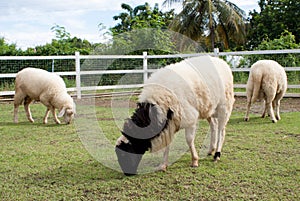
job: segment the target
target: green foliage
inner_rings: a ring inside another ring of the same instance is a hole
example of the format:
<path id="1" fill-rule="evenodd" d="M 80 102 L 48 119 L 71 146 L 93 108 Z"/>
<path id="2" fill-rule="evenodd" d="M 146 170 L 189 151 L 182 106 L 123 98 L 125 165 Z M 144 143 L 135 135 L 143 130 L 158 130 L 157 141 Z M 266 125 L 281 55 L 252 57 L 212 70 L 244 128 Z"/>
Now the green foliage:
<path id="1" fill-rule="evenodd" d="M 249 39 L 248 43 L 248 47 L 251 49 L 256 48 L 263 40 L 267 38 L 271 40 L 275 39 L 280 37 L 281 33 L 285 30 L 287 30 L 292 33 L 295 37 L 296 42 L 299 43 L 300 41 L 300 9 L 299 11 L 300 5 L 300 0 L 260 0 L 259 4 L 261 12 L 254 11 L 249 13 L 251 17 L 250 20 L 250 24 L 251 28 L 249 30 L 248 39 Z"/>
<path id="2" fill-rule="evenodd" d="M 97 50 L 96 54 L 121 55 L 141 55 L 146 51 L 150 55 L 173 54 L 175 53 L 176 46 L 171 32 L 166 30 L 174 16 L 174 10 L 164 12 L 159 10 L 158 3 L 152 9 L 149 4 L 145 3 L 144 5 L 140 5 L 133 8 L 127 4 L 122 4 L 121 7 L 125 11 L 114 17 L 114 20 L 120 20 L 120 23 L 110 29 L 113 38 L 112 43 L 108 46 L 98 49 Z M 121 69 L 125 70 L 134 69 L 142 69 L 143 65 L 143 59 L 119 59 L 116 60 L 108 66 L 107 70 L 117 70 Z M 124 75 L 103 75 L 98 85 L 109 85 L 118 83 Z M 165 65 L 177 61 L 173 59 L 158 59 L 149 64 L 152 68 L 158 68 Z M 142 74 L 140 77 L 136 77 L 136 83 L 138 79 L 140 84 L 142 80 Z"/>
<path id="3" fill-rule="evenodd" d="M 91 52 L 92 46 L 87 40 L 83 40 L 79 38 L 76 37 L 65 40 L 59 40 L 53 39 L 51 44 L 47 44 L 43 46 L 37 46 L 36 49 L 36 55 L 74 55 L 76 51 L 81 52 L 79 53 L 83 55 L 87 55 Z"/>
<path id="4" fill-rule="evenodd" d="M 263 40 L 255 49 L 256 50 L 277 50 L 292 49 L 296 49 L 300 48 L 300 44 L 297 44 L 295 40 L 295 36 L 291 33 L 287 31 L 283 31 L 285 32 L 281 33 L 280 37 L 272 40 L 268 38 Z M 259 60 L 266 59 L 276 60 L 278 62 L 282 65 L 290 67 L 300 66 L 300 58 L 298 54 L 283 54 L 279 56 L 275 54 L 266 54 L 262 55 L 252 55 L 248 57 L 246 57 L 250 60 L 250 64 L 252 64 L 257 61 Z"/>
<path id="5" fill-rule="evenodd" d="M 159 10 L 158 4 L 156 4 L 154 8 L 151 8 L 149 4 L 145 3 L 144 5 L 140 5 L 134 8 L 133 8 L 127 4 L 122 4 L 121 7 L 126 11 L 116 16 L 114 16 L 114 20 L 120 20 L 122 21 L 115 26 L 110 29 L 112 33 L 113 39 L 112 45 L 109 50 L 106 49 L 105 51 L 110 54 L 142 54 L 143 51 L 147 51 L 149 55 L 150 54 L 154 54 L 166 52 L 167 53 L 174 51 L 174 44 L 171 37 L 169 33 L 163 30 L 168 28 L 169 25 L 175 14 L 173 10 L 167 12 L 163 12 Z"/>
<path id="6" fill-rule="evenodd" d="M 84 55 L 88 55 L 92 50 L 95 47 L 88 40 L 82 39 L 75 37 L 71 37 L 70 33 L 66 31 L 65 27 L 57 25 L 56 25 L 51 28 L 51 30 L 56 33 L 55 34 L 56 38 L 52 39 L 51 43 L 48 43 L 44 45 L 40 45 L 35 47 L 36 48 L 29 48 L 23 52 L 23 55 L 28 56 L 42 56 L 61 55 L 74 55 L 76 51 L 80 52 L 80 54 Z"/>
<path id="7" fill-rule="evenodd" d="M 21 54 L 21 50 L 19 49 L 17 49 L 16 44 L 8 44 L 5 40 L 5 38 L 1 37 L 0 38 L 0 56 L 16 56 Z"/>
<path id="8" fill-rule="evenodd" d="M 149 4 L 145 3 L 144 5 L 140 5 L 133 8 L 129 5 L 123 3 L 121 6 L 123 10 L 128 11 L 126 12 L 121 13 L 118 15 L 113 17 L 114 20 L 121 20 L 120 24 L 119 22 L 115 27 L 113 27 L 110 29 L 113 34 L 113 36 L 123 33 L 132 31 L 136 29 L 148 28 L 167 29 L 175 14 L 173 10 L 167 12 L 163 12 L 159 10 L 159 8 L 158 4 L 155 4 L 154 8 L 151 8 Z"/>
<path id="9" fill-rule="evenodd" d="M 66 31 L 65 27 L 61 26 L 60 26 L 56 24 L 56 25 L 51 28 L 52 31 L 55 32 L 56 36 L 57 39 L 60 40 L 66 40 L 70 39 L 71 35 L 70 33 Z"/>
<path id="10" fill-rule="evenodd" d="M 268 38 L 262 41 L 255 50 L 275 50 L 294 49 L 298 49 L 300 48 L 300 44 L 296 42 L 295 37 L 291 32 L 285 31 L 281 33 L 280 38 L 277 38 L 272 40 Z M 245 59 L 244 63 L 248 63 L 250 65 L 249 66 L 259 60 L 268 59 L 277 61 L 280 64 L 285 67 L 299 67 L 300 65 L 300 55 L 298 54 L 282 54 L 278 55 L 274 54 L 264 54 L 262 55 L 254 55 L 248 56 L 243 59 Z M 292 84 L 292 83 L 299 84 L 300 80 L 300 72 L 288 72 L 287 74 L 289 83 Z"/>
<path id="11" fill-rule="evenodd" d="M 284 30 L 280 35 L 280 37 L 272 40 L 269 38 L 264 39 L 258 46 L 258 47 L 254 49 L 258 50 L 272 50 L 291 49 L 296 49 L 300 48 L 300 43 L 297 43 L 294 35 L 290 32 L 286 30 Z"/>

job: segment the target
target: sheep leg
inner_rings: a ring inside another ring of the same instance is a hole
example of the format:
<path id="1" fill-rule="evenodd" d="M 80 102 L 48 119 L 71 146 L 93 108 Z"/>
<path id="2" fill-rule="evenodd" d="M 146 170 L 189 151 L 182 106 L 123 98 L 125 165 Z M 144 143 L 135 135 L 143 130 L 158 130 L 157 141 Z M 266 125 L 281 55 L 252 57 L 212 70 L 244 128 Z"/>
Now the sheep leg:
<path id="1" fill-rule="evenodd" d="M 275 119 L 278 120 L 277 117 L 277 104 L 275 98 L 272 102 L 272 106 L 274 113 Z"/>
<path id="2" fill-rule="evenodd" d="M 275 105 L 275 117 L 278 121 L 279 120 L 281 119 L 279 111 L 280 105 L 280 100 L 276 100 Z"/>
<path id="3" fill-rule="evenodd" d="M 163 162 L 159 167 L 159 170 L 162 171 L 166 171 L 167 170 L 168 162 L 169 150 L 169 146 L 167 146 L 164 151 L 163 158 L 164 161 Z"/>
<path id="4" fill-rule="evenodd" d="M 22 91 L 16 90 L 14 97 L 14 123 L 18 123 L 18 113 L 19 105 L 21 105 L 26 96 L 26 95 L 21 92 Z"/>
<path id="5" fill-rule="evenodd" d="M 275 118 L 273 109 L 272 104 L 272 102 L 268 99 L 267 103 L 266 104 L 267 109 L 268 113 L 269 114 L 270 114 L 271 119 L 273 123 L 276 123 L 277 121 Z"/>
<path id="6" fill-rule="evenodd" d="M 24 106 L 26 114 L 28 120 L 33 123 L 34 122 L 34 118 L 33 120 L 31 113 L 30 108 L 29 106 L 32 101 L 32 99 L 27 96 L 24 101 Z"/>
<path id="7" fill-rule="evenodd" d="M 208 155 L 213 155 L 215 153 L 217 145 L 217 130 L 218 122 L 216 118 L 210 118 L 208 119 L 207 119 L 209 123 L 210 127 L 211 140 L 210 141 L 210 147 L 208 153 Z"/>
<path id="8" fill-rule="evenodd" d="M 273 107 L 275 110 L 275 118 L 278 120 L 282 119 L 281 118 L 279 113 L 280 107 L 280 101 L 282 98 L 284 94 L 282 90 L 281 92 L 277 94 L 274 100 L 273 99 L 274 107 Z"/>
<path id="9" fill-rule="evenodd" d="M 18 123 L 18 112 L 19 104 L 14 104 L 14 123 Z"/>
<path id="10" fill-rule="evenodd" d="M 55 109 L 56 108 L 52 107 L 50 109 L 52 113 L 54 120 L 57 124 L 60 124 L 61 123 L 59 119 L 58 119 L 56 114 Z"/>
<path id="11" fill-rule="evenodd" d="M 222 147 L 225 139 L 225 126 L 224 128 L 219 130 L 218 135 L 218 144 L 216 152 L 214 156 L 214 160 L 215 162 L 219 160 L 220 160 Z"/>
<path id="12" fill-rule="evenodd" d="M 43 123 L 46 124 L 48 123 L 48 118 L 50 111 L 50 110 L 47 106 L 47 109 L 45 115 L 43 119 Z"/>
<path id="13" fill-rule="evenodd" d="M 214 160 L 215 162 L 219 160 L 220 160 L 222 147 L 224 142 L 226 133 L 225 132 L 225 128 L 226 124 L 229 119 L 229 115 L 227 113 L 227 116 L 225 110 L 224 112 L 220 112 L 219 116 L 217 120 L 218 120 L 218 137 L 217 148 L 216 152 L 214 156 Z"/>
<path id="14" fill-rule="evenodd" d="M 264 118 L 265 118 L 267 110 L 267 103 L 265 100 L 263 104 L 264 109 L 261 117 Z M 269 115 L 269 114 L 268 113 L 268 115 Z"/>
<path id="15" fill-rule="evenodd" d="M 192 160 L 191 167 L 198 167 L 198 162 L 199 158 L 196 150 L 194 142 L 196 131 L 196 126 L 193 126 L 185 129 L 185 134 L 186 140 L 190 150 L 192 156 Z"/>
<path id="16" fill-rule="evenodd" d="M 249 121 L 249 115 L 251 104 L 251 98 L 247 98 L 247 106 L 246 113 L 244 119 L 244 121 Z"/>

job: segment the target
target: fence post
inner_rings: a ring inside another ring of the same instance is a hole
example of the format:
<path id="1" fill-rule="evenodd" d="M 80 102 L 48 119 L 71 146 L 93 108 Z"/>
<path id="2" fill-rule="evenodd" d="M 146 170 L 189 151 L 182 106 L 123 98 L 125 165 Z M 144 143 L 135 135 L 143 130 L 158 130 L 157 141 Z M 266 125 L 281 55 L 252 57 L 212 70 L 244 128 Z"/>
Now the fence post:
<path id="1" fill-rule="evenodd" d="M 143 52 L 143 72 L 144 70 L 143 76 L 143 78 L 144 84 L 148 78 L 148 71 L 147 56 L 147 52 Z"/>
<path id="2" fill-rule="evenodd" d="M 214 48 L 214 57 L 219 57 L 219 48 Z"/>
<path id="3" fill-rule="evenodd" d="M 77 99 L 81 99 L 81 84 L 80 69 L 80 54 L 77 50 L 75 53 L 75 60 L 76 76 L 76 85 Z"/>
<path id="4" fill-rule="evenodd" d="M 52 70 L 51 68 L 52 72 L 53 73 L 55 69 L 54 70 L 55 65 L 54 67 L 55 60 L 53 58 L 52 61 L 52 67 L 51 65 Z"/>

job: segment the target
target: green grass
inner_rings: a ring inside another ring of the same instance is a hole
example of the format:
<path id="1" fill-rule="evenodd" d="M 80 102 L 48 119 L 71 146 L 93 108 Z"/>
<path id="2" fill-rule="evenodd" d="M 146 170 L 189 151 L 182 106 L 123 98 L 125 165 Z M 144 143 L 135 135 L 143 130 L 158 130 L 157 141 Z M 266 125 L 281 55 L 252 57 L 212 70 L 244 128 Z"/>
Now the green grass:
<path id="1" fill-rule="evenodd" d="M 227 127 L 227 134 L 223 149 L 221 161 L 213 164 L 211 156 L 200 160 L 198 169 L 189 167 L 190 161 L 190 153 L 186 154 L 168 168 L 167 172 L 156 172 L 129 177 L 124 177 L 122 173 L 106 167 L 96 160 L 86 151 L 79 138 L 74 124 L 68 125 L 56 125 L 50 118 L 48 125 L 43 125 L 42 120 L 45 110 L 44 106 L 37 104 L 32 105 L 32 112 L 36 122 L 32 124 L 27 121 L 22 106 L 19 113 L 19 124 L 12 123 L 13 104 L 0 104 L 0 200 L 300 200 L 300 126 L 299 122 L 300 116 L 299 112 L 282 113 L 282 120 L 273 125 L 268 118 L 264 119 L 259 118 L 257 114 L 251 114 L 249 123 L 243 121 L 243 113 L 234 112 Z M 114 123 L 109 108 L 97 107 L 96 110 L 99 121 L 104 132 L 110 132 L 112 142 L 119 136 L 119 132 Z M 207 130 L 207 125 L 206 121 L 201 121 L 196 141 L 198 151 Z"/>

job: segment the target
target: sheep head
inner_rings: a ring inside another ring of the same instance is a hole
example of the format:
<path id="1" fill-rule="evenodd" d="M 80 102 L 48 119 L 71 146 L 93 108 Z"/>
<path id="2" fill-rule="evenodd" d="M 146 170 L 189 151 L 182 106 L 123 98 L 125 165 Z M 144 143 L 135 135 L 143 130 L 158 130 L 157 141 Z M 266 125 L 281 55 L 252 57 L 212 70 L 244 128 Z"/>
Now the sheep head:
<path id="1" fill-rule="evenodd" d="M 59 119 L 60 117 L 64 117 L 64 120 L 66 124 L 70 124 L 71 122 L 74 118 L 76 111 L 76 106 L 74 102 L 73 102 L 72 106 L 64 106 L 60 111 L 58 115 Z"/>
<path id="2" fill-rule="evenodd" d="M 115 149 L 118 159 L 118 162 L 124 174 L 127 176 L 135 175 L 137 173 L 137 169 L 140 162 L 144 153 L 137 153 L 137 150 L 135 150 L 134 146 L 129 142 L 126 143 L 122 141 L 121 144 L 117 145 Z"/>
<path id="3" fill-rule="evenodd" d="M 134 113 L 132 117 L 125 122 L 123 129 L 122 136 L 118 139 L 117 144 L 115 150 L 118 160 L 120 166 L 122 170 L 125 175 L 134 175 L 137 173 L 137 169 L 140 162 L 144 153 L 150 149 L 151 149 L 151 140 L 159 135 L 165 129 L 168 124 L 169 117 L 171 117 L 171 111 L 169 110 L 166 116 L 159 106 L 153 104 L 147 103 L 139 103 L 137 108 Z"/>

